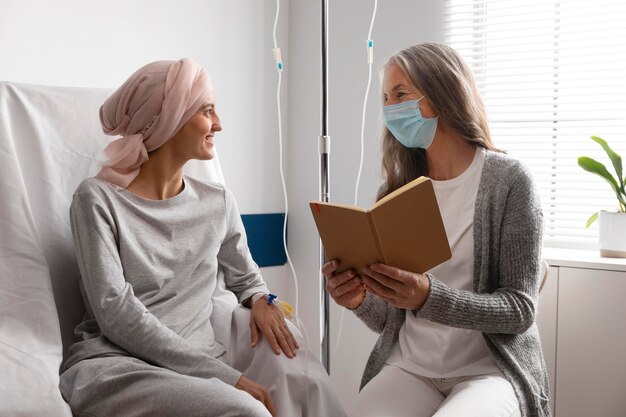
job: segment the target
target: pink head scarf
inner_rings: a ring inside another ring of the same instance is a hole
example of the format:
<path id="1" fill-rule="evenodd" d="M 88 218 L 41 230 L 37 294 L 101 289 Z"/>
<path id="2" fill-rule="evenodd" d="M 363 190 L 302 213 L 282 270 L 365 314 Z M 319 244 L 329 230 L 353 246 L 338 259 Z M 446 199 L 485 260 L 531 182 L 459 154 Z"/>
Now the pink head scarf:
<path id="1" fill-rule="evenodd" d="M 148 153 L 160 147 L 179 131 L 183 126 L 209 99 L 212 89 L 208 73 L 196 61 L 187 58 L 177 61 L 159 61 L 148 64 L 137 71 L 103 103 L 99 112 L 101 124 L 105 134 L 123 136 L 108 145 L 103 153 L 108 157 L 97 177 L 123 188 L 127 187 L 138 174 L 140 166 L 148 160 Z"/>

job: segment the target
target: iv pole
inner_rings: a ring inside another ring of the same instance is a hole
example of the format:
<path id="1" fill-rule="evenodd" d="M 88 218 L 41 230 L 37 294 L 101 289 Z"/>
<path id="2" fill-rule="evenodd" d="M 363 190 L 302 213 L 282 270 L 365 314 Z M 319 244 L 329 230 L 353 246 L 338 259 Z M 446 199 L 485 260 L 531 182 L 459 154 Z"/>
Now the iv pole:
<path id="1" fill-rule="evenodd" d="M 322 0 L 321 45 L 321 53 L 322 97 L 321 120 L 321 135 L 319 139 L 320 167 L 320 201 L 325 202 L 329 202 L 329 166 L 330 138 L 328 135 L 328 63 L 328 0 Z M 320 274 L 321 299 L 320 312 L 321 350 L 322 363 L 328 373 L 330 373 L 329 326 L 329 315 L 330 311 L 329 302 L 329 295 L 325 288 L 325 281 L 324 276 Z M 320 269 L 327 261 L 322 244 L 320 240 Z"/>

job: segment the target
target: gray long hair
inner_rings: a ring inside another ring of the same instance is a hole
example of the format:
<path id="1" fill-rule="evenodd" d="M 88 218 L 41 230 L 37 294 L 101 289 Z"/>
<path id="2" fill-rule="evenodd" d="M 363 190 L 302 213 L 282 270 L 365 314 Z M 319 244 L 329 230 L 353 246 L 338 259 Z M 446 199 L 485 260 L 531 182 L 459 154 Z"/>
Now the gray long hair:
<path id="1" fill-rule="evenodd" d="M 457 52 L 449 46 L 439 43 L 420 43 L 407 48 L 392 56 L 383 67 L 383 71 L 392 65 L 397 66 L 414 86 L 423 92 L 428 99 L 432 109 L 439 116 L 439 121 L 460 134 L 469 142 L 488 149 L 501 152 L 492 143 L 489 130 L 485 108 L 478 91 L 475 79 L 470 69 Z M 424 149 L 405 147 L 396 140 L 388 129 L 384 126 L 382 136 L 382 172 L 385 181 L 378 192 L 377 199 L 381 198 L 419 176 L 428 174 L 428 167 Z"/>

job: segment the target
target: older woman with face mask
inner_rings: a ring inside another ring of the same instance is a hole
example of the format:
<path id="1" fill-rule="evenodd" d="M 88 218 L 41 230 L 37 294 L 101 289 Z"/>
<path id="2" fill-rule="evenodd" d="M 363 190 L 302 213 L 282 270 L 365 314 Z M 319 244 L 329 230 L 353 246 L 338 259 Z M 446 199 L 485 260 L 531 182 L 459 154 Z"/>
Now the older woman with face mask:
<path id="1" fill-rule="evenodd" d="M 269 291 L 247 249 L 245 234 L 233 196 L 219 184 L 203 182 L 183 174 L 183 166 L 191 159 L 213 159 L 215 134 L 222 130 L 208 73 L 191 59 L 176 61 L 158 61 L 140 68 L 99 109 L 104 133 L 121 136 L 105 149 L 108 160 L 96 177 L 85 180 L 75 192 L 70 211 L 72 229 L 81 275 L 80 285 L 87 313 L 76 331 L 77 340 L 62 368 L 60 390 L 76 415 L 103 416 L 340 416 L 345 415 L 321 365 L 310 355 L 297 353 L 300 347 L 294 326 L 287 322 L 278 308 L 266 301 Z M 211 296 L 216 288 L 218 271 L 223 271 L 225 284 L 249 310 L 249 329 L 246 338 L 235 334 L 227 348 L 216 341 L 211 321 Z"/>
<path id="2" fill-rule="evenodd" d="M 359 277 L 352 269 L 339 273 L 339 260 L 333 260 L 323 267 L 328 290 L 337 303 L 352 310 L 369 327 L 381 335 L 364 370 L 361 393 L 351 414 L 358 417 L 401 416 L 470 417 L 549 416 L 548 381 L 535 318 L 539 291 L 543 218 L 537 189 L 527 168 L 519 161 L 498 150 L 492 142 L 484 107 L 471 72 L 457 52 L 444 44 L 422 43 L 407 48 L 391 57 L 385 65 L 382 89 L 384 127 L 382 140 L 384 181 L 378 193 L 379 199 L 421 175 L 431 178 L 452 252 L 452 258 L 424 274 L 398 269 L 394 265 L 372 264 Z"/>

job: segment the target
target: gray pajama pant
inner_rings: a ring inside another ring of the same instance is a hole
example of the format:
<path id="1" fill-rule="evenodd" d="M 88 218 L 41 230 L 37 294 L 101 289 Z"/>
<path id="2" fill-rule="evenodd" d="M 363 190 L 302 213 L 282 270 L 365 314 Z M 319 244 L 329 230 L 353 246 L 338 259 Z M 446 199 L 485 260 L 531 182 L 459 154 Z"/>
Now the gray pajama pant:
<path id="1" fill-rule="evenodd" d="M 75 417 L 200 417 L 235 416 L 266 417 L 270 416 L 264 405 L 245 392 L 237 389 L 215 378 L 207 379 L 192 377 L 149 364 L 139 359 L 126 357 L 107 357 L 80 361 L 61 375 L 60 388 L 64 398 L 70 405 Z M 321 365 L 311 353 L 306 354 L 304 340 L 293 324 L 289 324 L 301 347 L 294 359 L 287 358 L 284 354 L 275 355 L 265 337 L 254 349 L 250 347 L 249 310 L 236 308 L 233 315 L 231 342 L 223 360 L 269 390 L 279 417 L 321 416 L 344 417 L 345 413 L 326 373 Z"/>

